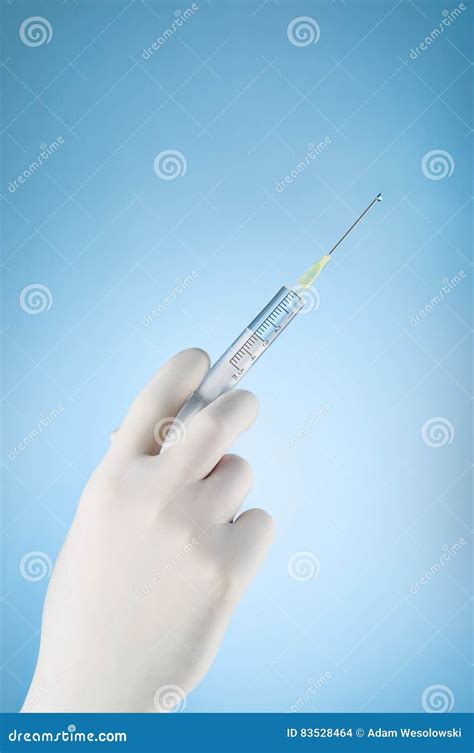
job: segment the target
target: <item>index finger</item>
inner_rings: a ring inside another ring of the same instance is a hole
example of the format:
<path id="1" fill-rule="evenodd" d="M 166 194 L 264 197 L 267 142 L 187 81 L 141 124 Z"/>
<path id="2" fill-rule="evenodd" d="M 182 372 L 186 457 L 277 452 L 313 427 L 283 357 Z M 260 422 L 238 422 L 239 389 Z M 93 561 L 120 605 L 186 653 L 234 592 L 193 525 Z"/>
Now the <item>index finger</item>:
<path id="1" fill-rule="evenodd" d="M 173 447 L 160 458 L 161 462 L 169 462 L 174 465 L 177 473 L 185 480 L 197 480 L 205 478 L 214 468 L 242 432 L 248 429 L 256 419 L 258 412 L 258 401 L 252 393 L 244 390 L 233 390 L 220 396 L 193 417 L 186 429 L 186 435 L 181 445 Z"/>

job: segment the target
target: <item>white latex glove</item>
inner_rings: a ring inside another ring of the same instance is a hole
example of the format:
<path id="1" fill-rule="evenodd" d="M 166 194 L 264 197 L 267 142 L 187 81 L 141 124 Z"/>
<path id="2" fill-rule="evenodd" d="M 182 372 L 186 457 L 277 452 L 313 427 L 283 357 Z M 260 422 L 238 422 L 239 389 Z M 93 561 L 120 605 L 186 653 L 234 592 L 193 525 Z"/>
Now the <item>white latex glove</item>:
<path id="1" fill-rule="evenodd" d="M 177 354 L 158 372 L 133 403 L 110 448 L 85 488 L 72 526 L 55 565 L 45 602 L 38 664 L 22 711 L 133 712 L 172 710 L 203 677 L 212 662 L 229 619 L 245 587 L 253 577 L 273 537 L 273 521 L 265 511 L 254 509 L 234 518 L 253 482 L 248 463 L 238 456 L 224 454 L 240 433 L 250 427 L 257 415 L 257 401 L 250 392 L 234 390 L 222 396 L 192 419 L 186 433 L 177 431 L 174 441 L 181 440 L 159 455 L 165 428 L 209 369 L 209 358 L 202 350 L 190 349 Z"/>

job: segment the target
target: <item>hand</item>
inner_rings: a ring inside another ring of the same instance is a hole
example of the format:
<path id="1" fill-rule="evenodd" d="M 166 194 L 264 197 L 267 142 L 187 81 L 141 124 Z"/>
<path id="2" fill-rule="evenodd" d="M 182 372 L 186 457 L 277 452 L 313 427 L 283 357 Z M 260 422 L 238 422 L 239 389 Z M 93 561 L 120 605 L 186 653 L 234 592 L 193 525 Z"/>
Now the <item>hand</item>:
<path id="1" fill-rule="evenodd" d="M 172 445 L 160 456 L 160 448 L 170 422 L 210 367 L 206 353 L 192 348 L 178 354 L 162 367 L 133 403 L 120 429 L 114 434 L 111 447 L 85 488 L 72 526 L 55 565 L 45 602 L 38 664 L 22 711 L 126 712 L 167 711 L 181 703 L 209 669 L 232 613 L 273 539 L 273 519 L 262 510 L 254 509 L 235 517 L 253 482 L 248 464 L 239 456 L 224 454 L 239 434 L 249 428 L 257 416 L 257 401 L 250 392 L 234 390 L 218 398 L 192 419 L 186 432 L 179 425 L 174 431 Z"/>

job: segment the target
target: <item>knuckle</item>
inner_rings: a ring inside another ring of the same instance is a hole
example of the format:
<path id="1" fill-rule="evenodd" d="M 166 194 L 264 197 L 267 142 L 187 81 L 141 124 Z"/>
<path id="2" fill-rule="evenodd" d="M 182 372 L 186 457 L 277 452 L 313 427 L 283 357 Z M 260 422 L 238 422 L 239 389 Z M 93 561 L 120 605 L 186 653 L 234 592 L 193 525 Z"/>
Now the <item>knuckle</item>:
<path id="1" fill-rule="evenodd" d="M 214 412 L 209 410 L 204 409 L 199 417 L 199 432 L 208 435 L 213 435 L 217 431 L 218 431 L 222 424 L 221 422 Z"/>
<path id="2" fill-rule="evenodd" d="M 175 354 L 170 360 L 170 363 L 183 358 L 198 360 L 201 360 L 208 365 L 210 364 L 210 358 L 208 354 L 204 349 L 197 347 L 191 347 L 182 350 Z"/>
<path id="3" fill-rule="evenodd" d="M 273 517 L 266 511 L 260 508 L 256 508 L 250 511 L 254 520 L 254 525 L 263 538 L 273 538 L 275 531 L 275 522 Z"/>
<path id="4" fill-rule="evenodd" d="M 247 460 L 242 457 L 237 455 L 232 456 L 232 461 L 235 465 L 237 472 L 241 478 L 247 486 L 252 486 L 254 479 L 254 474 L 252 468 L 250 464 Z"/>
<path id="5" fill-rule="evenodd" d="M 240 405 L 249 409 L 257 413 L 259 405 L 256 396 L 251 392 L 247 390 L 233 390 L 233 399 Z"/>

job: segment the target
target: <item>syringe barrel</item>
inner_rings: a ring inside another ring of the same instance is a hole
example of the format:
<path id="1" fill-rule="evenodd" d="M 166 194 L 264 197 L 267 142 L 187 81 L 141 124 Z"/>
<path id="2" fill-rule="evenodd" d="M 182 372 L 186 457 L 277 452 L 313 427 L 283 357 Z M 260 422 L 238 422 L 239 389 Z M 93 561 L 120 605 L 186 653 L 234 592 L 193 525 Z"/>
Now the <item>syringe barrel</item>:
<path id="1" fill-rule="evenodd" d="M 234 387 L 279 334 L 303 305 L 303 301 L 291 290 L 283 286 L 243 331 L 215 363 L 206 375 L 197 391 L 202 400 L 207 404 Z"/>
<path id="2" fill-rule="evenodd" d="M 176 421 L 186 424 L 194 415 L 220 395 L 232 389 L 248 371 L 254 363 L 277 337 L 301 309 L 304 305 L 304 301 L 295 291 L 283 286 L 214 364 L 204 378 L 199 387 L 189 398 L 177 415 Z M 165 440 L 161 452 L 167 447 Z"/>

